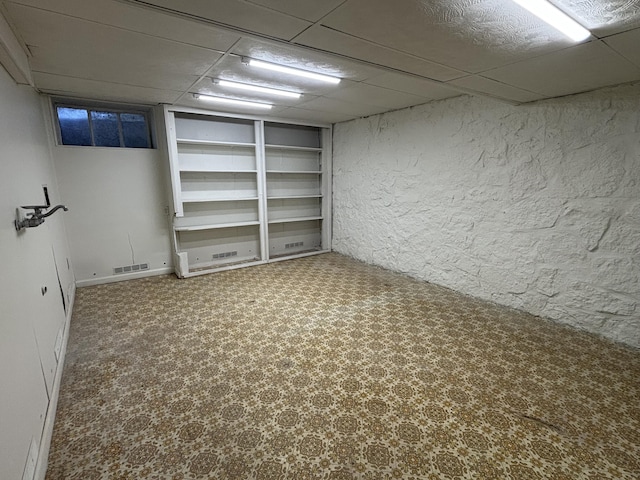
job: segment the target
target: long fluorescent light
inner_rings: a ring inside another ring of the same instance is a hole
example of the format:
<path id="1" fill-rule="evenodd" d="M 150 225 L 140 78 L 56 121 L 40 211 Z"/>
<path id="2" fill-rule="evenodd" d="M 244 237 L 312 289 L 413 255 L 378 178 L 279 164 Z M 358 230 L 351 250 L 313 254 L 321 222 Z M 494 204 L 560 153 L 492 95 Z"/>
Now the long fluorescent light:
<path id="1" fill-rule="evenodd" d="M 334 84 L 338 84 L 341 80 L 340 78 L 299 69 L 284 66 L 253 59 L 244 58 L 242 62 L 251 66 L 287 74 Z"/>
<path id="2" fill-rule="evenodd" d="M 292 98 L 300 98 L 301 94 L 296 92 L 287 91 L 274 89 L 248 84 L 240 83 L 224 80 L 218 79 L 214 79 L 213 82 L 221 87 L 225 87 L 238 89 L 255 92 Z"/>
<path id="3" fill-rule="evenodd" d="M 590 31 L 585 28 L 559 9 L 545 0 L 512 0 L 517 4 L 524 8 L 571 39 L 577 42 L 587 39 L 591 35 Z"/>
<path id="4" fill-rule="evenodd" d="M 262 103 L 246 101 L 220 97 L 198 94 L 197 93 L 192 95 L 196 99 L 211 102 L 227 104 L 238 106 L 256 108 L 271 109 L 273 105 Z"/>

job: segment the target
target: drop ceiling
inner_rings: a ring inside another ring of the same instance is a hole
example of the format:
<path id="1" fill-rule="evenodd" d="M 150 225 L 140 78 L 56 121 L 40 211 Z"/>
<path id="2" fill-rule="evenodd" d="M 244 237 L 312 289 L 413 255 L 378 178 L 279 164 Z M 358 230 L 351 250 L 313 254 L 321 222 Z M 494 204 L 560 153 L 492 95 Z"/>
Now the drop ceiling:
<path id="1" fill-rule="evenodd" d="M 640 80 L 640 2 L 632 0 L 556 0 L 552 1 L 593 32 L 592 38 L 576 45 L 509 0 L 190 0 L 2 0 L 1 11 L 28 54 L 34 85 L 41 92 L 58 96 L 150 104 L 160 103 L 205 108 L 193 92 L 275 104 L 269 115 L 313 122 L 338 122 L 464 94 L 477 94 L 513 103 L 529 102 Z M 243 56 L 341 77 L 340 85 L 329 85 L 250 68 L 241 61 Z M 212 79 L 223 79 L 304 93 L 300 99 L 279 99 L 248 92 L 240 94 L 214 84 Z M 215 106 L 211 109 L 256 113 L 249 108 Z"/>

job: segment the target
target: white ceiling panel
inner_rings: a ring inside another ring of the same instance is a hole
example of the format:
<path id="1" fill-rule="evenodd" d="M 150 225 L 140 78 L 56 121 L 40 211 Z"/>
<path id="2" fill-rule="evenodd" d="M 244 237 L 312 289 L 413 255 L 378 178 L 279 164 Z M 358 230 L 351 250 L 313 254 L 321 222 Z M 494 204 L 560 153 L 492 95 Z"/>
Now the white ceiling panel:
<path id="1" fill-rule="evenodd" d="M 568 13 L 581 24 L 590 30 L 597 36 L 608 36 L 635 27 L 640 26 L 640 3 L 636 0 L 554 0 L 552 3 L 556 4 L 559 8 Z"/>
<path id="2" fill-rule="evenodd" d="M 435 100 L 453 97 L 461 94 L 457 89 L 448 87 L 444 84 L 415 76 L 391 72 L 386 72 L 363 83 L 403 92 L 429 99 Z"/>
<path id="3" fill-rule="evenodd" d="M 614 52 L 601 41 L 594 41 L 547 55 L 483 73 L 483 76 L 526 90 L 542 94 L 551 97 L 565 95 L 617 84 L 640 80 L 640 69 Z"/>
<path id="4" fill-rule="evenodd" d="M 480 92 L 495 97 L 519 103 L 529 102 L 545 98 L 545 96 L 540 94 L 535 93 L 524 90 L 487 78 L 477 75 L 456 79 L 448 83 L 465 89 L 469 92 Z"/>
<path id="5" fill-rule="evenodd" d="M 259 5 L 290 15 L 313 22 L 315 22 L 346 1 L 347 0 L 325 0 L 321 1 L 315 0 L 246 0 L 250 3 Z"/>
<path id="6" fill-rule="evenodd" d="M 34 72 L 43 72 L 120 84 L 136 85 L 169 90 L 185 90 L 221 56 L 210 50 L 153 37 L 37 9 L 13 5 L 10 11 L 12 19 L 19 29 L 32 54 L 31 67 Z M 60 43 L 66 48 L 59 48 Z"/>
<path id="7" fill-rule="evenodd" d="M 360 62 L 352 61 L 335 56 L 288 44 L 283 44 L 255 39 L 244 38 L 233 48 L 232 53 L 265 61 L 325 74 L 336 76 L 345 79 L 356 81 L 362 81 L 381 73 L 378 68 Z"/>
<path id="8" fill-rule="evenodd" d="M 176 16 L 162 13 L 134 5 L 128 5 L 122 2 L 109 0 L 68 0 L 52 2 L 51 0 L 13 0 L 7 3 L 9 10 L 13 10 L 11 4 L 30 5 L 66 15 L 96 22 L 192 45 L 200 46 L 224 52 L 240 38 L 240 36 L 202 23 L 190 21 Z"/>
<path id="9" fill-rule="evenodd" d="M 438 80 L 443 81 L 467 75 L 463 71 L 455 69 L 445 65 L 432 62 L 395 50 L 391 49 L 321 26 L 314 26 L 295 38 L 295 43 L 346 56 L 351 58 L 364 60 L 373 64 Z"/>
<path id="10" fill-rule="evenodd" d="M 88 99 L 105 100 L 145 104 L 174 103 L 180 96 L 181 92 L 110 83 L 102 81 L 89 80 L 37 72 L 34 75 L 34 79 L 40 90 L 45 93 L 69 97 L 78 97 Z"/>
<path id="11" fill-rule="evenodd" d="M 609 37 L 604 42 L 618 53 L 633 63 L 637 66 L 640 66 L 640 29 L 635 29 L 630 31 Z"/>
<path id="12" fill-rule="evenodd" d="M 371 104 L 390 109 L 398 109 L 427 102 L 429 99 L 411 94 L 389 89 L 361 83 L 358 83 L 333 93 L 327 96 L 331 98 L 365 104 Z"/>
<path id="13" fill-rule="evenodd" d="M 351 120 L 359 117 L 357 116 L 352 116 L 341 113 L 320 111 L 316 110 L 309 110 L 298 108 L 289 108 L 279 113 L 283 118 L 295 120 L 299 120 L 324 123 L 336 123 Z"/>
<path id="14" fill-rule="evenodd" d="M 145 4 L 160 6 L 170 10 L 186 13 L 197 18 L 208 20 L 220 24 L 229 25 L 239 29 L 286 40 L 290 39 L 311 25 L 310 22 L 253 4 L 248 3 L 242 0 L 191 0 L 187 2 L 177 2 L 173 0 L 145 0 Z"/>
<path id="15" fill-rule="evenodd" d="M 518 103 L 565 95 L 640 79 L 640 0 L 551 0 L 595 32 L 592 40 L 576 46 L 512 1 L 502 0 L 313 0 L 0 0 L 0 10 L 26 47 L 36 89 L 66 96 L 92 97 L 101 100 L 176 103 L 202 108 L 203 103 L 193 100 L 191 92 L 275 103 L 271 117 L 287 111 L 292 119 L 328 122 L 342 121 L 468 93 Z M 249 67 L 241 63 L 242 56 L 337 76 L 343 79 L 337 86 Z M 211 83 L 212 77 L 303 93 L 301 99 L 287 100 L 223 89 Z M 244 112 L 236 106 L 226 110 Z"/>
<path id="16" fill-rule="evenodd" d="M 428 2 L 419 0 L 392 2 L 385 0 L 350 0 L 323 19 L 322 24 L 335 30 L 457 69 L 473 73 L 503 65 L 568 46 L 570 42 L 559 33 L 514 3 L 501 0 L 433 0 Z"/>
<path id="17" fill-rule="evenodd" d="M 300 104 L 297 108 L 304 109 L 315 110 L 335 114 L 343 114 L 349 118 L 356 118 L 368 116 L 388 110 L 387 108 L 369 104 L 362 104 L 336 99 L 324 97 L 320 97 L 313 100 Z"/>

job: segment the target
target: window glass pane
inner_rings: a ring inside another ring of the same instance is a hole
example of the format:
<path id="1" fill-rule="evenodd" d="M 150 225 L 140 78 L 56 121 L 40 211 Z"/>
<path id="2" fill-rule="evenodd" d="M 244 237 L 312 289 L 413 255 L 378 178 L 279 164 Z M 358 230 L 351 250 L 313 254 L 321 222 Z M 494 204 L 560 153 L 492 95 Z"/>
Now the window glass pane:
<path id="1" fill-rule="evenodd" d="M 95 146 L 120 147 L 120 138 L 119 134 L 117 113 L 109 112 L 91 111 L 91 115 Z"/>
<path id="2" fill-rule="evenodd" d="M 63 107 L 58 106 L 57 111 L 60 128 L 62 143 L 64 145 L 80 145 L 89 146 L 92 144 L 87 111 L 86 109 Z"/>
<path id="3" fill-rule="evenodd" d="M 146 119 L 143 114 L 127 113 L 121 113 L 120 116 L 122 126 L 124 142 L 124 147 L 141 148 L 150 148 L 148 130 Z"/>

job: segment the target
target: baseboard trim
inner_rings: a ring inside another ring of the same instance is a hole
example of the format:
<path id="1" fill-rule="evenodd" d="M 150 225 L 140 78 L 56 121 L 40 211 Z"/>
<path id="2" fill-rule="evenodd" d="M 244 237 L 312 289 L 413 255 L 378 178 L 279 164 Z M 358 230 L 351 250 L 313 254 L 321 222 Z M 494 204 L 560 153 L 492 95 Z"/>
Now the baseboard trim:
<path id="1" fill-rule="evenodd" d="M 112 283 L 129 280 L 174 273 L 174 268 L 172 267 L 163 268 L 132 273 L 121 274 L 105 277 L 94 278 L 76 281 L 76 286 L 81 287 Z"/>
<path id="2" fill-rule="evenodd" d="M 76 286 L 72 283 L 72 289 L 70 297 L 70 302 L 65 321 L 63 339 L 62 345 L 54 379 L 52 391 L 48 406 L 42 433 L 36 466 L 34 480 L 45 480 L 48 463 L 48 457 L 52 440 L 53 430 L 57 408 L 63 370 L 65 361 L 73 308 L 75 301 Z"/>

